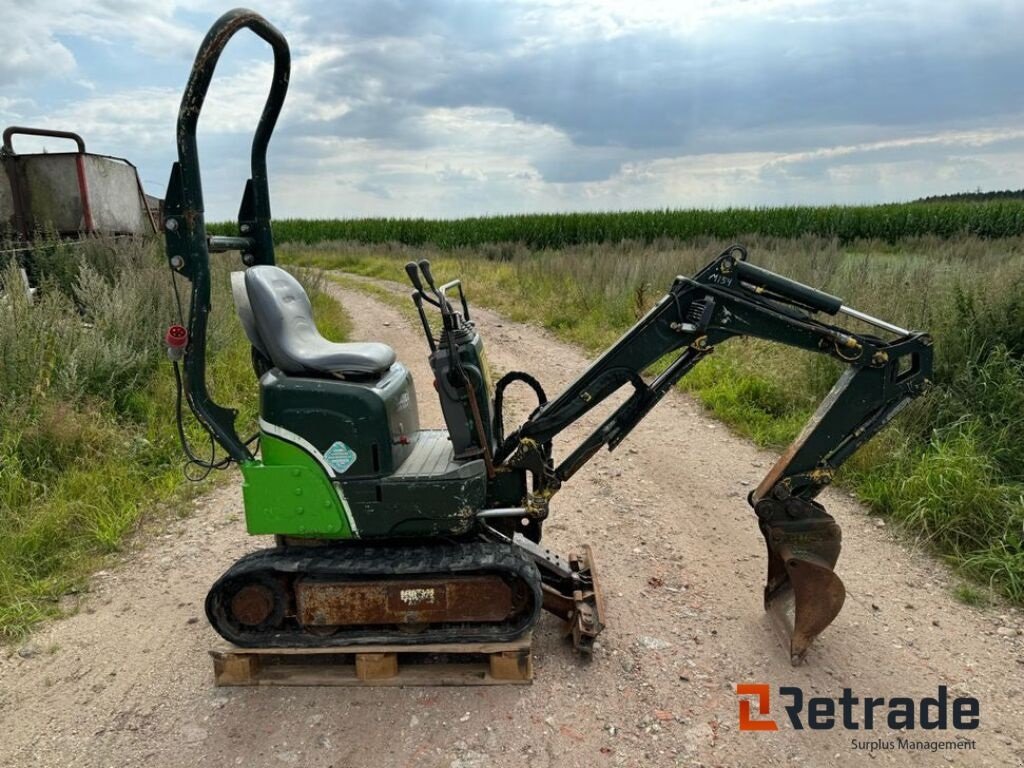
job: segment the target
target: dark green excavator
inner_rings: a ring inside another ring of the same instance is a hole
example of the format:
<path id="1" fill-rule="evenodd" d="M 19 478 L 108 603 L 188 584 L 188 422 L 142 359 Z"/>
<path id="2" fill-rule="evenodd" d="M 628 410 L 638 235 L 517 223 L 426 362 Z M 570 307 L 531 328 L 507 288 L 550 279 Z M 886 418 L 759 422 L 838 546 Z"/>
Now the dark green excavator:
<path id="1" fill-rule="evenodd" d="M 827 355 L 847 367 L 795 442 L 748 497 L 769 554 L 764 603 L 789 630 L 791 659 L 796 664 L 842 607 L 846 591 L 833 570 L 840 551 L 840 528 L 816 499 L 843 462 L 926 388 L 932 365 L 931 339 L 849 308 L 840 299 L 751 264 L 743 247 L 731 246 L 692 277 L 677 277 L 659 302 L 557 397 L 549 400 L 537 379 L 524 372 L 509 372 L 492 386 L 480 336 L 459 279 L 438 285 L 426 260 L 406 266 L 447 428 L 422 428 L 412 378 L 390 347 L 380 343 L 334 343 L 320 336 L 300 282 L 275 264 L 265 153 L 289 83 L 289 50 L 283 35 L 257 14 L 239 8 L 219 18 L 202 43 L 181 103 L 177 126 L 178 161 L 172 166 L 163 224 L 172 276 L 191 282 L 190 310 L 168 333 L 167 342 L 186 405 L 226 455 L 221 460 L 199 460 L 181 435 L 192 460 L 209 468 L 240 464 L 248 533 L 275 536 L 275 545 L 240 558 L 212 587 L 206 601 L 207 616 L 219 634 L 242 647 L 319 647 L 382 642 L 402 644 L 513 639 L 531 629 L 543 607 L 564 619 L 575 647 L 587 653 L 607 620 L 591 548 L 562 557 L 541 544 L 552 496 L 603 446 L 614 449 L 683 376 L 721 344 L 739 336 L 760 338 Z M 251 147 L 251 177 L 245 185 L 235 237 L 207 235 L 196 142 L 197 121 L 219 56 L 232 35 L 246 27 L 270 44 L 276 60 L 270 92 Z M 239 251 L 244 269 L 232 275 L 236 308 L 249 339 L 260 393 L 259 431 L 247 441 L 236 432 L 236 412 L 213 402 L 206 386 L 207 325 L 211 308 L 210 252 Z M 556 460 L 554 441 L 563 430 L 624 387 L 628 396 L 582 444 Z M 539 402 L 527 421 L 506 433 L 502 400 L 509 385 L 532 387 Z M 872 332 L 849 330 L 832 320 L 842 314 Z"/>

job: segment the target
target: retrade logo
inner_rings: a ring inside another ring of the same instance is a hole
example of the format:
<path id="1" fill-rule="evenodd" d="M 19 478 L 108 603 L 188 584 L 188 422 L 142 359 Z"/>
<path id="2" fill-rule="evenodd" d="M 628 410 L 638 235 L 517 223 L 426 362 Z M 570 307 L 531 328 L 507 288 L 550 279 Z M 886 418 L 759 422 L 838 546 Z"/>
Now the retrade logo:
<path id="1" fill-rule="evenodd" d="M 950 698 L 947 686 L 939 685 L 935 696 L 926 696 L 919 699 L 908 697 L 857 697 L 850 688 L 844 688 L 838 697 L 807 697 L 800 687 L 783 686 L 778 689 L 781 706 L 793 730 L 830 730 L 837 728 L 848 730 L 872 730 L 878 725 L 883 725 L 894 731 L 933 730 L 974 730 L 980 726 L 980 705 L 977 698 L 966 696 Z M 736 685 L 739 713 L 739 730 L 744 731 L 778 731 L 778 723 L 771 715 L 771 690 L 767 683 L 740 683 Z"/>
<path id="2" fill-rule="evenodd" d="M 744 731 L 778 731 L 778 725 L 770 716 L 770 689 L 768 684 L 758 683 L 741 683 L 736 686 L 737 695 L 741 697 L 739 701 L 739 730 Z M 756 696 L 757 710 L 756 716 L 763 719 L 754 719 L 751 712 L 752 700 L 744 696 Z"/>

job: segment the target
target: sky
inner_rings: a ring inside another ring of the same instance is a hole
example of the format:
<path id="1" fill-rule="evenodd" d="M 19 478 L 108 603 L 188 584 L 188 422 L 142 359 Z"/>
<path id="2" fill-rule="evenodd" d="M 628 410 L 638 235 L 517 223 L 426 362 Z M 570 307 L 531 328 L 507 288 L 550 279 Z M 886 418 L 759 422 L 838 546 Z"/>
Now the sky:
<path id="1" fill-rule="evenodd" d="M 254 8 L 284 32 L 292 48 L 291 86 L 268 156 L 274 216 L 343 218 L 373 216 L 453 217 L 531 212 L 885 202 L 951 192 L 1024 187 L 1024 79 L 1020 75 L 1024 1 L 864 0 L 581 0 L 362 0 L 253 2 Z M 74 130 L 83 136 L 90 151 L 128 158 L 138 166 L 146 191 L 162 197 L 175 150 L 176 113 L 196 50 L 210 24 L 229 6 L 198 0 L 8 0 L 0 39 L 0 123 Z M 224 51 L 201 118 L 199 136 L 207 219 L 234 219 L 248 169 L 248 145 L 263 104 L 272 66 L 270 48 L 245 30 Z M 63 151 L 67 144 L 17 137 L 16 151 Z"/>

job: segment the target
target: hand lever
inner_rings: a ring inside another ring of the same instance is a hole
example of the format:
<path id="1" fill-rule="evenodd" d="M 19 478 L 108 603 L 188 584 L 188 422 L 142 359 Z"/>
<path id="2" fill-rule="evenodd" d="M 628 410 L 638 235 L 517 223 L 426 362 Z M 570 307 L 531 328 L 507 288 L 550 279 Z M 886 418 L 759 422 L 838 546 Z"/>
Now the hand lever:
<path id="1" fill-rule="evenodd" d="M 405 270 L 411 282 L 418 292 L 422 294 L 423 290 L 422 284 L 419 278 L 418 267 L 416 263 L 410 260 L 405 266 Z"/>
<path id="2" fill-rule="evenodd" d="M 431 304 L 439 306 L 437 302 L 426 294 L 419 276 L 419 268 L 416 262 L 410 261 L 405 266 L 405 270 L 412 284 L 421 297 Z"/>
<path id="3" fill-rule="evenodd" d="M 437 288 L 430 269 L 430 262 L 425 259 L 418 262 L 419 268 L 427 282 L 437 298 L 439 305 L 443 313 L 451 314 L 452 312 L 450 305 L 447 301 L 441 294 Z"/>
<path id="4" fill-rule="evenodd" d="M 418 262 L 418 266 L 431 289 L 437 291 L 430 269 L 430 264 L 429 260 L 423 259 Z"/>

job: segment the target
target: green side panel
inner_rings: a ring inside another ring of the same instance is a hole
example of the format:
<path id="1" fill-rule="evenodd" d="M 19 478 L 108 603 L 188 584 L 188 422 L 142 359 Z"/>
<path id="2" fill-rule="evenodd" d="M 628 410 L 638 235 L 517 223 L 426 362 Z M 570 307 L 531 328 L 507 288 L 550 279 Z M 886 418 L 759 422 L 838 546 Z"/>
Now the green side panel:
<path id="1" fill-rule="evenodd" d="M 323 469 L 312 456 L 297 446 L 265 433 L 261 436 L 262 461 L 251 461 L 242 463 L 244 505 L 248 532 L 255 535 L 268 534 L 333 538 L 353 538 L 341 497 Z"/>

